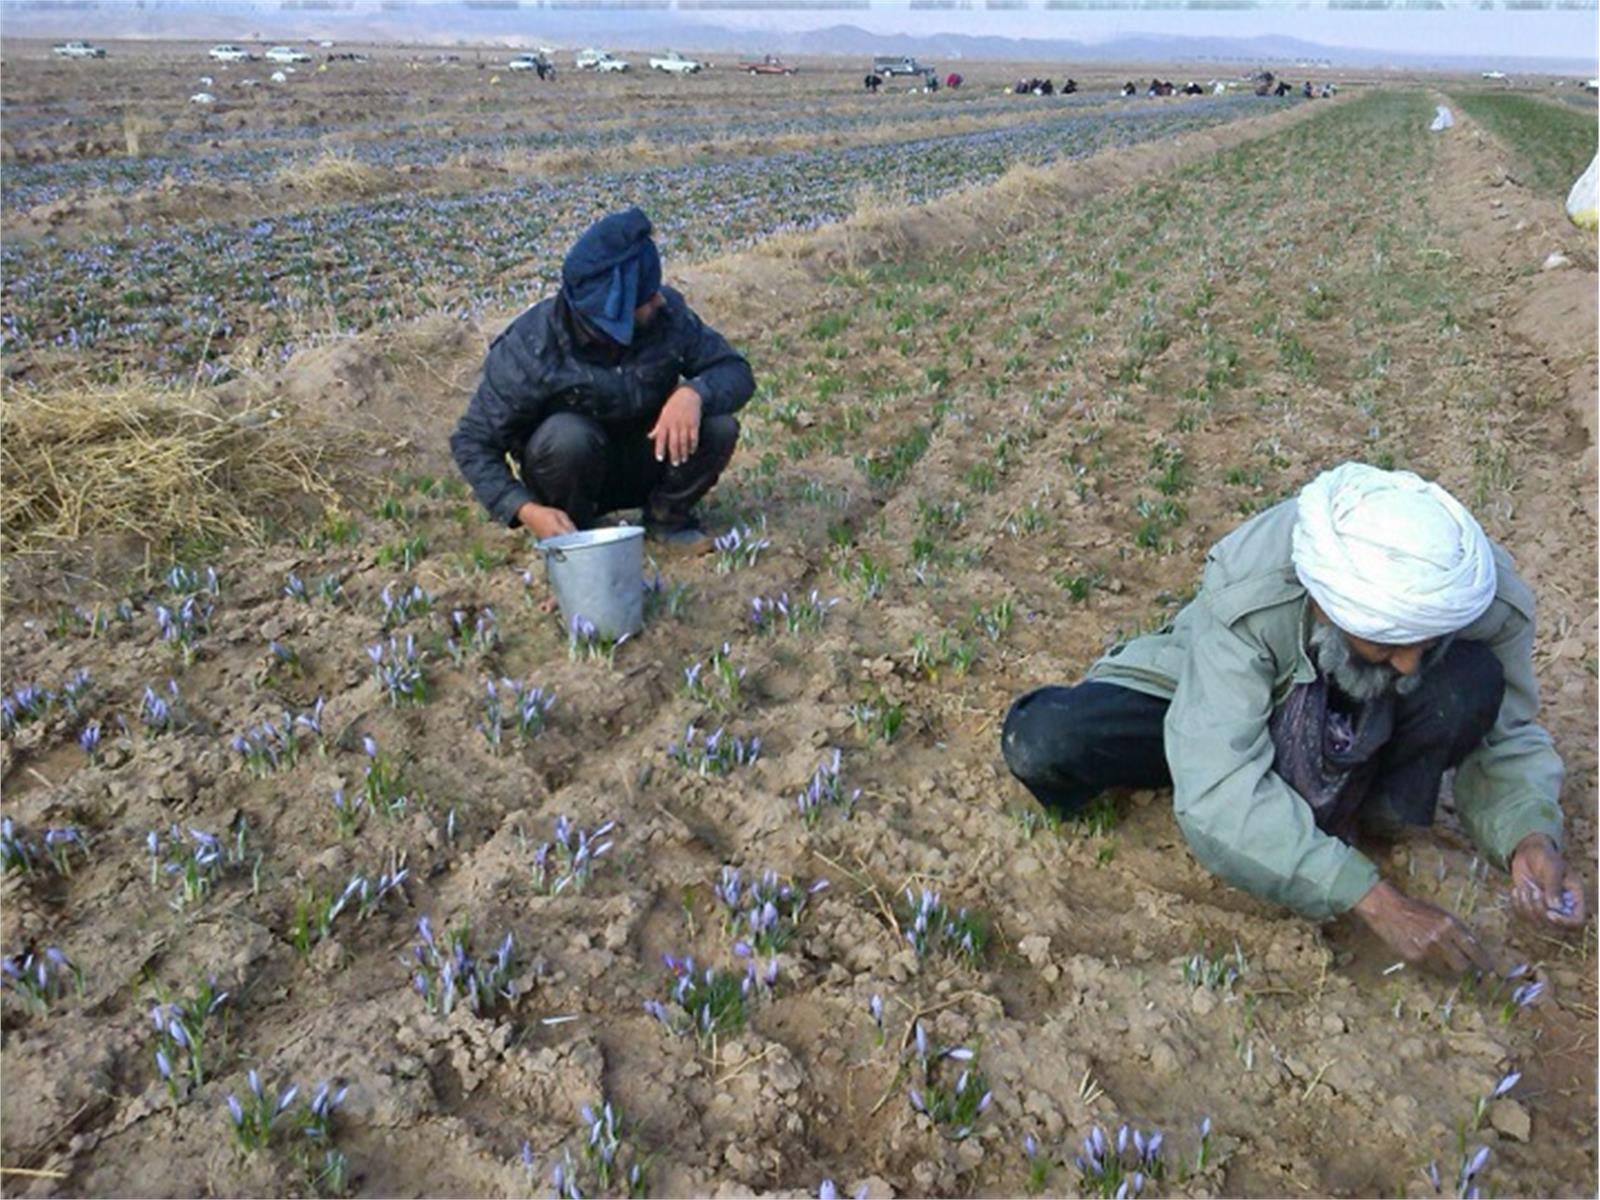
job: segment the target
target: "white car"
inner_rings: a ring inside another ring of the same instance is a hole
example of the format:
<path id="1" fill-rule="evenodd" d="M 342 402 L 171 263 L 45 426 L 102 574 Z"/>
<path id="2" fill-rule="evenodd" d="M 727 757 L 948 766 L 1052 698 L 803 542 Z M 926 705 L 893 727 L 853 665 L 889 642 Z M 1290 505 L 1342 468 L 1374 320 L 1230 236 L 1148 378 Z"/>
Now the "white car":
<path id="1" fill-rule="evenodd" d="M 276 63 L 284 63 L 291 64 L 312 62 L 311 55 L 289 46 L 275 46 L 265 52 L 263 57 L 267 60 Z"/>
<path id="2" fill-rule="evenodd" d="M 575 66 L 581 70 L 593 70 L 606 73 L 627 71 L 630 65 L 625 59 L 615 58 L 607 51 L 591 48 L 576 53 L 574 60 Z"/>
<path id="3" fill-rule="evenodd" d="M 249 51 L 237 45 L 229 44 L 219 44 L 211 48 L 208 52 L 209 58 L 221 62 L 243 62 L 252 61 L 254 57 Z"/>
<path id="4" fill-rule="evenodd" d="M 93 45 L 84 41 L 72 41 L 62 44 L 55 45 L 52 49 L 53 54 L 60 57 L 69 58 L 105 58 L 107 52 L 102 48 Z"/>
<path id="5" fill-rule="evenodd" d="M 547 72 L 551 65 L 538 54 L 524 54 L 511 58 L 507 64 L 507 69 L 511 71 L 537 71 L 542 65 Z"/>
<path id="6" fill-rule="evenodd" d="M 695 60 L 681 56 L 677 51 L 670 51 L 664 56 L 649 59 L 649 65 L 651 69 L 677 74 L 692 74 L 700 72 L 703 64 Z"/>

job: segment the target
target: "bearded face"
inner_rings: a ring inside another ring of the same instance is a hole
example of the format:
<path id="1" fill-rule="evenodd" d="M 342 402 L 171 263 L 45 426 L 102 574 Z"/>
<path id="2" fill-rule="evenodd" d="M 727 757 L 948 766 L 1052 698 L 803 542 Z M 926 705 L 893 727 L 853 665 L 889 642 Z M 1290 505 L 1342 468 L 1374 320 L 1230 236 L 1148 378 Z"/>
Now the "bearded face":
<path id="1" fill-rule="evenodd" d="M 1357 703 L 1365 704 L 1391 691 L 1398 695 L 1409 695 L 1419 687 L 1426 671 L 1440 660 L 1447 651 L 1452 638 L 1441 638 L 1425 652 L 1417 669 L 1409 675 L 1402 673 L 1389 664 L 1369 662 L 1358 654 L 1345 634 L 1324 620 L 1315 620 L 1310 636 L 1310 648 L 1313 660 L 1321 673 L 1343 694 Z"/>

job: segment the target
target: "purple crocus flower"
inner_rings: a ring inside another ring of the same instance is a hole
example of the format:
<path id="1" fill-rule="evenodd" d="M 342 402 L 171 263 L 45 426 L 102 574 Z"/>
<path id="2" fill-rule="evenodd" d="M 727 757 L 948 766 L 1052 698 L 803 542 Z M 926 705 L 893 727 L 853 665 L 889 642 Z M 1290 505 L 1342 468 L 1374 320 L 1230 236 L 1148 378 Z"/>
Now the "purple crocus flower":
<path id="1" fill-rule="evenodd" d="M 243 1126 L 245 1119 L 243 1108 L 237 1096 L 233 1094 L 228 1094 L 226 1101 L 230 1114 L 236 1126 Z"/>
<path id="2" fill-rule="evenodd" d="M 1158 1157 L 1164 1138 L 1164 1134 L 1158 1130 L 1151 1134 L 1146 1145 L 1144 1153 L 1144 1161 L 1148 1164 L 1153 1165 Z M 1209 1122 L 1204 1127 L 1203 1137 L 1209 1135 Z"/>
<path id="3" fill-rule="evenodd" d="M 172 1077 L 172 1068 L 169 1060 L 164 1051 L 157 1049 L 155 1056 L 156 1064 L 162 1079 L 170 1081 Z"/>

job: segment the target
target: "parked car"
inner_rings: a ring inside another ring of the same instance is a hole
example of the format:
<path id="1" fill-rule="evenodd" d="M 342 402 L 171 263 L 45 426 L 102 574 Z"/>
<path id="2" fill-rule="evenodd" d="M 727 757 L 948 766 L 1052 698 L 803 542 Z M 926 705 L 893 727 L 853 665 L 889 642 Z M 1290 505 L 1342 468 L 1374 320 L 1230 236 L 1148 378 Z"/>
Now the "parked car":
<path id="1" fill-rule="evenodd" d="M 574 60 L 575 66 L 581 70 L 594 70 L 602 72 L 622 72 L 628 70 L 630 65 L 626 60 L 614 57 L 607 51 L 591 48 L 576 53 Z"/>
<path id="2" fill-rule="evenodd" d="M 761 60 L 742 63 L 742 68 L 752 75 L 778 74 L 787 75 L 792 75 L 796 73 L 797 68 L 784 62 L 776 56 L 770 54 L 764 55 Z"/>
<path id="3" fill-rule="evenodd" d="M 72 41 L 53 46 L 53 53 L 59 57 L 79 59 L 84 58 L 103 58 L 107 56 L 106 50 L 84 41 Z"/>
<path id="4" fill-rule="evenodd" d="M 907 55 L 893 56 L 880 56 L 874 58 L 873 73 L 882 76 L 926 76 L 932 72 L 932 68 L 920 64 L 915 57 Z"/>
<path id="5" fill-rule="evenodd" d="M 650 58 L 649 63 L 650 68 L 673 74 L 692 74 L 700 72 L 702 65 L 699 61 L 685 57 L 674 51 L 669 51 L 665 56 Z"/>
<path id="6" fill-rule="evenodd" d="M 289 64 L 308 63 L 312 61 L 311 56 L 307 53 L 289 46 L 274 46 L 265 52 L 263 57 L 267 60 L 276 63 L 285 63 Z"/>
<path id="7" fill-rule="evenodd" d="M 555 69 L 552 63 L 541 54 L 522 54 L 510 59 L 507 64 L 507 69 L 511 71 L 535 71 L 541 79 L 554 77 Z"/>
<path id="8" fill-rule="evenodd" d="M 233 44 L 220 44 L 212 47 L 208 52 L 209 57 L 215 61 L 232 63 L 252 61 L 256 57 L 244 48 Z"/>

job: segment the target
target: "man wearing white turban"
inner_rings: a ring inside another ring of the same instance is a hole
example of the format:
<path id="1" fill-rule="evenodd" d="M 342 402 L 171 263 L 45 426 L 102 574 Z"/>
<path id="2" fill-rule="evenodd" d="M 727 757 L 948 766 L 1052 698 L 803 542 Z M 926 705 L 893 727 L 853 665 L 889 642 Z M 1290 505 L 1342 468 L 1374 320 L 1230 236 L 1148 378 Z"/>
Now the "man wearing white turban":
<path id="1" fill-rule="evenodd" d="M 1111 649 L 1076 687 L 1042 687 L 1017 699 L 1005 722 L 1001 744 L 1009 768 L 1045 806 L 1070 815 L 1108 787 L 1172 787 L 1178 824 L 1201 865 L 1243 889 L 1319 921 L 1352 911 L 1404 958 L 1456 970 L 1493 964 L 1472 931 L 1455 916 L 1382 880 L 1373 862 L 1349 842 L 1358 828 L 1377 835 L 1432 822 L 1444 772 L 1454 767 L 1455 812 L 1486 859 L 1510 870 L 1515 909 L 1548 927 L 1576 928 L 1585 920 L 1584 890 L 1562 856 L 1561 764 L 1549 736 L 1536 722 L 1538 699 L 1532 661 L 1534 602 L 1509 557 L 1448 492 L 1412 474 L 1348 463 L 1319 475 L 1297 496 L 1251 519 L 1211 548 L 1198 595 L 1167 628 Z"/>

